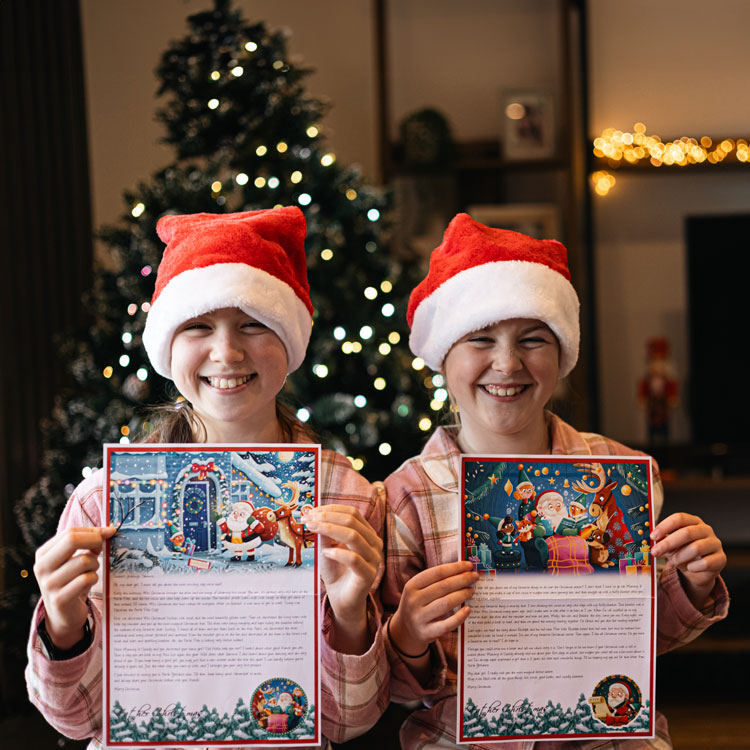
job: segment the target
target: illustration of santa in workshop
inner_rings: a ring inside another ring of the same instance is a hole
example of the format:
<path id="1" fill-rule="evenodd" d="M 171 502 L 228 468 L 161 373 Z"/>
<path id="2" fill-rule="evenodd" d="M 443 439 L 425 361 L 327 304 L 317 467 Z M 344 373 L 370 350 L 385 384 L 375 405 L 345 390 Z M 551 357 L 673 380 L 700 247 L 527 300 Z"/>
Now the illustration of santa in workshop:
<path id="1" fill-rule="evenodd" d="M 260 533 L 263 529 L 262 524 L 253 516 L 254 508 L 248 500 L 242 500 L 233 504 L 231 513 L 225 517 L 219 518 L 217 522 L 220 530 L 224 534 L 223 541 L 223 548 L 233 553 L 232 561 L 241 561 L 243 553 L 247 556 L 247 561 L 253 561 L 255 557 L 255 550 L 261 543 Z"/>

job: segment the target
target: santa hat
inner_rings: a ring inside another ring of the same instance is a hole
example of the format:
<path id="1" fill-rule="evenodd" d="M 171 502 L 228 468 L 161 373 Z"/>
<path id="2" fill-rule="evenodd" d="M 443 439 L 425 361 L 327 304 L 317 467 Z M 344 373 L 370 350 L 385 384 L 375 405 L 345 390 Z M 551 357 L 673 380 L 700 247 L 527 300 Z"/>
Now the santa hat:
<path id="1" fill-rule="evenodd" d="M 577 359 L 580 339 L 578 298 L 570 280 L 565 246 L 554 240 L 538 240 L 516 232 L 485 226 L 465 214 L 458 214 L 450 223 L 439 246 L 432 252 L 428 276 L 412 291 L 406 318 L 411 328 L 409 343 L 413 353 L 421 358 L 434 370 L 440 370 L 445 357 L 453 344 L 468 333 L 507 319 L 528 318 L 543 321 L 555 333 L 560 345 L 560 376 L 564 378 L 573 368 Z"/>
<path id="2" fill-rule="evenodd" d="M 143 334 L 143 342 L 152 365 L 158 374 L 171 379 L 171 346 L 174 335 L 181 324 L 194 317 L 222 308 L 233 307 L 241 309 L 276 333 L 284 344 L 288 360 L 288 373 L 296 370 L 303 361 L 311 330 L 313 308 L 310 300 L 304 248 L 306 225 L 302 212 L 297 207 L 282 207 L 274 209 L 222 214 L 171 215 L 160 218 L 156 233 L 167 244 L 158 271 L 155 289 Z"/>

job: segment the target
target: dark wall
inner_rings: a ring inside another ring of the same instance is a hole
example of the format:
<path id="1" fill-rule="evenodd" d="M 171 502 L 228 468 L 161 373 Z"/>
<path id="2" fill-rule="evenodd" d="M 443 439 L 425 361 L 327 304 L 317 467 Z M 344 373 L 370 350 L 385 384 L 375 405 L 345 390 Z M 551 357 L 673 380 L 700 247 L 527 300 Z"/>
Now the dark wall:
<path id="1" fill-rule="evenodd" d="M 78 0 L 1 0 L 0 5 L 0 239 L 0 316 L 2 336 L 0 355 L 0 543 L 9 544 L 19 540 L 11 509 L 20 495 L 38 477 L 40 450 L 39 420 L 50 412 L 54 395 L 63 380 L 56 358 L 55 337 L 81 323 L 81 292 L 90 286 L 92 258 L 91 226 L 82 48 Z"/>

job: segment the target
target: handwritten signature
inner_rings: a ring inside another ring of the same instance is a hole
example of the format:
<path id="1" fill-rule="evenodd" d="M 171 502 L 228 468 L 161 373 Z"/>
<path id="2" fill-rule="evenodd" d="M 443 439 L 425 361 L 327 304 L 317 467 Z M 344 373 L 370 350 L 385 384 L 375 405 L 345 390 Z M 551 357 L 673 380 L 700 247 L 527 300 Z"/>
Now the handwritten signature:
<path id="1" fill-rule="evenodd" d="M 156 706 L 152 708 L 151 704 L 146 703 L 138 707 L 132 707 L 127 712 L 128 721 L 140 718 L 143 719 L 150 717 L 153 712 L 160 710 L 163 717 L 171 717 L 177 715 L 177 704 L 171 703 L 164 707 Z M 187 711 L 183 710 L 183 715 L 188 718 L 196 718 L 200 715 L 200 711 Z"/>

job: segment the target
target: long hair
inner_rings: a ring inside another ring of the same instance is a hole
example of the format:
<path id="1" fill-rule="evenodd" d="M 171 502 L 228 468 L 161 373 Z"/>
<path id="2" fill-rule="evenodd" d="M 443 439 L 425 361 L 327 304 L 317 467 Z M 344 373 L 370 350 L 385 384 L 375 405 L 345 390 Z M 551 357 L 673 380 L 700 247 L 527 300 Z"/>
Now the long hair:
<path id="1" fill-rule="evenodd" d="M 148 443 L 195 443 L 206 442 L 207 436 L 206 426 L 187 400 L 177 400 L 169 404 L 153 407 L 149 413 L 149 419 L 144 425 L 143 434 L 139 442 Z M 307 440 L 314 442 L 316 437 L 309 427 L 300 421 L 289 406 L 277 398 L 276 403 L 276 416 L 281 426 L 283 441 L 289 443 Z"/>

